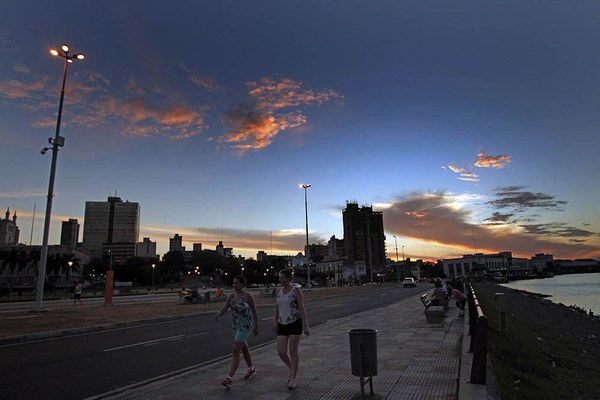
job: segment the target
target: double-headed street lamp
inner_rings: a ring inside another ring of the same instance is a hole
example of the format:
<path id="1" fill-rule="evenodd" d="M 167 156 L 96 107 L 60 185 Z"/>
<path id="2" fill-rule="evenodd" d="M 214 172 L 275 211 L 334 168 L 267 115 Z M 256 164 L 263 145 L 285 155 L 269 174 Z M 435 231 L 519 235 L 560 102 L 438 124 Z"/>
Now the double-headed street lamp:
<path id="1" fill-rule="evenodd" d="M 304 189 L 305 211 L 305 216 L 306 238 L 306 243 L 305 254 L 307 266 L 308 288 L 312 287 L 311 286 L 310 268 L 309 249 L 308 223 L 307 199 L 307 189 L 311 187 L 311 184 L 308 183 L 299 185 Z"/>
<path id="2" fill-rule="evenodd" d="M 47 199 L 42 246 L 41 250 L 36 295 L 36 311 L 42 311 L 43 307 L 43 292 L 44 288 L 47 259 L 49 234 L 52 203 L 56 170 L 56 166 L 59 148 L 64 146 L 64 137 L 59 136 L 63 106 L 68 65 L 75 60 L 82 60 L 86 57 L 81 53 L 77 53 L 70 55 L 69 45 L 63 44 L 61 50 L 51 49 L 50 54 L 64 58 L 64 64 L 62 84 L 55 136 L 56 137 L 47 139 L 52 146 L 51 148 L 45 147 L 40 151 L 44 155 L 48 150 L 52 150 L 52 158 Z"/>

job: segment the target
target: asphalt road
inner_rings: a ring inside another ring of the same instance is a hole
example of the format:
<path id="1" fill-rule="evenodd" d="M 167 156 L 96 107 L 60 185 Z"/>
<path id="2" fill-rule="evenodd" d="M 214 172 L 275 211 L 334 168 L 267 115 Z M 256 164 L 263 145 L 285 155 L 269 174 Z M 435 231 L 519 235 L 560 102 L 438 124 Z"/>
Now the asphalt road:
<path id="1" fill-rule="evenodd" d="M 229 356 L 232 343 L 230 318 L 225 316 L 215 323 L 213 312 L 192 317 L 162 322 L 151 322 L 147 324 L 32 342 L 19 343 L 0 346 L 0 399 L 81 399 L 98 395 L 132 384 L 171 374 Z M 307 314 L 312 328 L 332 319 L 383 306 L 413 294 L 419 289 L 396 287 L 375 287 L 370 291 L 311 300 L 306 302 Z M 260 334 L 249 342 L 251 347 L 270 342 L 276 338 L 271 330 L 273 305 L 258 307 Z"/>

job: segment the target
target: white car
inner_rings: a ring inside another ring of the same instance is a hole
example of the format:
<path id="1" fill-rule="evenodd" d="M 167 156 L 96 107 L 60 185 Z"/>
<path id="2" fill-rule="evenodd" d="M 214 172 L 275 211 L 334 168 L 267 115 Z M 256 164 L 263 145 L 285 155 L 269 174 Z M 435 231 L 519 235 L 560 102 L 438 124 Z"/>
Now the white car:
<path id="1" fill-rule="evenodd" d="M 403 285 L 405 288 L 410 286 L 415 287 L 416 287 L 416 282 L 414 278 L 410 277 L 406 277 L 403 282 Z"/>

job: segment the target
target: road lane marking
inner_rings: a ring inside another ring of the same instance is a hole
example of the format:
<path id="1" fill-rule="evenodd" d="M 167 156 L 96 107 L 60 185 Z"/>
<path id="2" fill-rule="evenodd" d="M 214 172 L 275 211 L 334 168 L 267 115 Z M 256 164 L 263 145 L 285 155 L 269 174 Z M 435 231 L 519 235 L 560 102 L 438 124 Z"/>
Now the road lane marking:
<path id="1" fill-rule="evenodd" d="M 333 304 L 325 306 L 324 308 L 327 308 L 338 307 L 343 304 L 339 303 L 335 303 L 337 304 Z"/>
<path id="2" fill-rule="evenodd" d="M 261 319 L 262 321 L 271 320 L 273 319 L 273 317 L 269 317 L 267 318 L 263 318 Z"/>
<path id="3" fill-rule="evenodd" d="M 140 346 L 149 346 L 158 344 L 163 341 L 175 341 L 183 339 L 188 337 L 204 335 L 209 332 L 201 332 L 196 334 L 188 335 L 178 335 L 170 337 L 162 338 L 149 341 L 142 342 L 129 345 L 112 348 L 103 350 L 104 352 L 108 352 L 130 348 Z"/>

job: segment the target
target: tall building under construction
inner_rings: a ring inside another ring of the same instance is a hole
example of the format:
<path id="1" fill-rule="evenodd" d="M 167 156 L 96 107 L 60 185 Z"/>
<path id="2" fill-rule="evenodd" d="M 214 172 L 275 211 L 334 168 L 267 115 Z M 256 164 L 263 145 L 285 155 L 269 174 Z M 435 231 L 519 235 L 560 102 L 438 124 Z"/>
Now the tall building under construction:
<path id="1" fill-rule="evenodd" d="M 346 256 L 349 262 L 360 261 L 364 261 L 368 273 L 375 271 L 384 269 L 386 260 L 385 247 L 385 239 L 383 223 L 383 214 L 379 211 L 373 211 L 372 206 L 363 206 L 359 208 L 358 204 L 353 202 L 347 202 L 346 207 L 343 211 L 344 243 Z"/>

